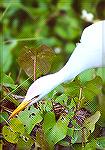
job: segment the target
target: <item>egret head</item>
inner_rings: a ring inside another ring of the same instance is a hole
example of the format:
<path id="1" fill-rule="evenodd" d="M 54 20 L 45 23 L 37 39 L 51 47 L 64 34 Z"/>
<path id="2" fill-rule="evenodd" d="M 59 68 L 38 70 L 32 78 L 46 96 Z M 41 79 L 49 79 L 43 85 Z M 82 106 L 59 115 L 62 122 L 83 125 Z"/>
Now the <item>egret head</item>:
<path id="1" fill-rule="evenodd" d="M 49 74 L 51 75 L 44 76 L 36 80 L 29 88 L 26 95 L 24 100 L 23 101 L 13 112 L 10 116 L 9 119 L 11 119 L 13 117 L 27 106 L 29 106 L 38 101 L 42 98 L 57 86 L 59 83 L 58 83 L 56 78 L 54 77 L 58 77 L 54 75 L 56 74 Z"/>

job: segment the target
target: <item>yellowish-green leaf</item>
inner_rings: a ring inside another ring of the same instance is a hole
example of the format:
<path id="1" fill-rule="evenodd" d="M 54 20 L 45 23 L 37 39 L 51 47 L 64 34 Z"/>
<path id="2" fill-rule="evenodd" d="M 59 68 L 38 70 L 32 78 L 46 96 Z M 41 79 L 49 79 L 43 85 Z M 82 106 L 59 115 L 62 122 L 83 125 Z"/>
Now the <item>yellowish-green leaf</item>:
<path id="1" fill-rule="evenodd" d="M 28 133 L 30 134 L 32 130 L 37 123 L 41 122 L 43 118 L 42 118 L 39 110 L 35 108 L 34 107 L 34 106 L 29 107 L 31 108 L 26 108 L 24 111 L 20 112 L 18 118 L 23 124 L 24 125 L 27 132 Z"/>
<path id="2" fill-rule="evenodd" d="M 22 134 L 24 134 L 25 130 L 24 126 L 20 120 L 16 118 L 12 118 L 14 119 L 11 119 L 10 124 L 10 128 L 15 132 Z"/>
<path id="3" fill-rule="evenodd" d="M 27 150 L 31 149 L 31 147 L 34 143 L 34 141 L 31 137 L 30 135 L 26 134 L 25 134 L 20 138 L 19 139 L 17 143 L 17 149 L 22 150 Z"/>
<path id="4" fill-rule="evenodd" d="M 84 125 L 83 125 L 87 130 L 91 131 L 91 133 L 94 131 L 96 122 L 98 121 L 101 115 L 99 111 L 98 110 L 95 114 L 88 118 L 84 121 Z"/>
<path id="5" fill-rule="evenodd" d="M 16 131 L 13 131 L 10 127 L 5 125 L 3 128 L 2 132 L 3 136 L 8 142 L 13 143 L 17 143 L 19 136 L 19 134 L 17 133 L 14 132 Z"/>

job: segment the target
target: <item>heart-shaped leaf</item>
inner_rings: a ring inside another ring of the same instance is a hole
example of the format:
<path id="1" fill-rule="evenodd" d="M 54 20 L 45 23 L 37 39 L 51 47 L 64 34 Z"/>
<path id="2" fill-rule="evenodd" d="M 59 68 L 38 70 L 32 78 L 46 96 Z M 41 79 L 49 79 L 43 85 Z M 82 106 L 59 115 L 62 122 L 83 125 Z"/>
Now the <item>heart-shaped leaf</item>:
<path id="1" fill-rule="evenodd" d="M 32 76 L 34 73 L 34 66 L 35 64 L 36 72 L 36 77 L 38 77 L 42 75 L 44 75 L 48 73 L 51 67 L 51 65 L 54 55 L 55 57 L 53 50 L 47 46 L 45 45 L 41 45 L 41 46 L 37 48 L 32 48 L 34 47 L 30 48 L 25 46 L 21 52 L 19 57 L 18 58 L 18 62 L 21 68 L 23 68 L 23 69 L 26 73 L 28 76 Z"/>

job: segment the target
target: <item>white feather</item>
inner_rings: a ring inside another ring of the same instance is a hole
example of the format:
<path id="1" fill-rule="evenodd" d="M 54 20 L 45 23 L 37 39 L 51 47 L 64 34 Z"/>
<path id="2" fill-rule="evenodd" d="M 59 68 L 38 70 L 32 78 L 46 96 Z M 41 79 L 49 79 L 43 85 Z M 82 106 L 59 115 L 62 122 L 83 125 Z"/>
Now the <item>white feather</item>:
<path id="1" fill-rule="evenodd" d="M 33 98 L 38 95 L 39 95 L 39 97 L 34 99 L 32 103 L 31 104 L 39 100 L 47 94 L 57 86 L 63 82 L 73 79 L 75 77 L 83 71 L 90 68 L 103 67 L 105 66 L 105 19 L 104 21 L 100 21 L 89 26 L 90 27 L 85 28 L 82 34 L 80 42 L 76 47 L 73 53 L 66 64 L 61 70 L 56 73 L 45 76 L 38 79 L 30 86 L 28 90 L 25 98 L 24 101 L 29 100 Z"/>

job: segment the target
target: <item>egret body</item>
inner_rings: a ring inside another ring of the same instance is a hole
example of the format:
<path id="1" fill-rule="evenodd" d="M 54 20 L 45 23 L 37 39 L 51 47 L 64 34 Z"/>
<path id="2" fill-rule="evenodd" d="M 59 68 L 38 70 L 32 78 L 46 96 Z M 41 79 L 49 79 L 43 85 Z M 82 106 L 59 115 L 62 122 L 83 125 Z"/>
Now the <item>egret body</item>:
<path id="1" fill-rule="evenodd" d="M 9 119 L 16 115 L 19 112 L 28 105 L 32 105 L 34 103 L 38 101 L 42 98 L 57 86 L 62 83 L 66 81 L 70 80 L 74 78 L 79 74 L 84 71 L 91 68 L 104 67 L 105 65 L 105 20 L 104 20 L 93 24 L 86 28 L 84 30 L 81 37 L 80 42 L 81 43 L 78 43 L 76 47 L 65 66 L 59 71 L 53 74 L 47 75 L 36 80 L 29 88 L 26 95 L 24 100 L 23 101 L 13 112 L 10 116 Z"/>

